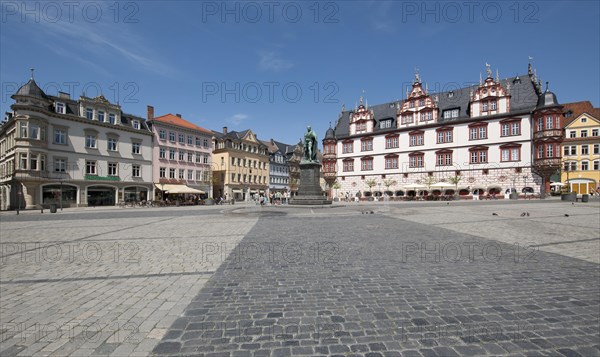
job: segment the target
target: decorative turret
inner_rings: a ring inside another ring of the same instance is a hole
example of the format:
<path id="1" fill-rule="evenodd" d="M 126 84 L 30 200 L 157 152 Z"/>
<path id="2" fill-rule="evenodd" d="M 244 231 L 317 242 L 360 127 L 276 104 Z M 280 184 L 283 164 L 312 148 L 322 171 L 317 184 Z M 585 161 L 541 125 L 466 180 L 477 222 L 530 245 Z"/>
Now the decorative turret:
<path id="1" fill-rule="evenodd" d="M 543 180 L 542 191 L 542 195 L 545 195 L 545 191 L 549 189 L 549 178 L 561 168 L 561 145 L 563 138 L 563 131 L 561 126 L 563 115 L 563 108 L 558 102 L 555 94 L 549 90 L 547 82 L 545 92 L 539 95 L 537 104 L 533 114 L 533 169 Z"/>
<path id="2" fill-rule="evenodd" d="M 34 79 L 33 73 L 34 69 L 32 67 L 30 80 L 25 84 L 19 88 L 17 92 L 10 97 L 16 101 L 15 105 L 28 103 L 39 107 L 46 107 L 51 104 L 51 100 L 38 85 Z"/>

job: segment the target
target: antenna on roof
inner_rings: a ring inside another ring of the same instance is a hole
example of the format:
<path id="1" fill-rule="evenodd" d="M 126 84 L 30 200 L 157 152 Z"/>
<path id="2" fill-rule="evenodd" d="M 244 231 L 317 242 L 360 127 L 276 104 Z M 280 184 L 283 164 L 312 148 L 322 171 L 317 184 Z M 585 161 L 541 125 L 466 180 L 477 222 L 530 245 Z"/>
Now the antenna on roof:
<path id="1" fill-rule="evenodd" d="M 30 79 L 33 80 L 34 80 L 34 70 L 35 70 L 34 68 L 30 68 L 31 74 L 31 75 Z"/>

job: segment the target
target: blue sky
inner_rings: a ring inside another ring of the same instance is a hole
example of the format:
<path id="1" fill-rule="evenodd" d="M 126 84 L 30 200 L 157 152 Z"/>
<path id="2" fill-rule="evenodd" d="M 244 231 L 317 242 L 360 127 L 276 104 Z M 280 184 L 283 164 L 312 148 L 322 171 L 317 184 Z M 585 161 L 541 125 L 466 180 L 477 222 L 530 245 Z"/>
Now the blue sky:
<path id="1" fill-rule="evenodd" d="M 84 90 L 89 97 L 101 92 L 112 102 L 120 101 L 124 111 L 145 117 L 147 105 L 154 105 L 156 114 L 181 113 L 184 118 L 209 129 L 218 130 L 227 125 L 230 130 L 253 129 L 263 141 L 270 138 L 289 143 L 297 142 L 308 125 L 313 125 L 321 140 L 330 122 L 335 122 L 343 104 L 353 108 L 362 94 L 371 105 L 403 98 L 416 68 L 432 92 L 457 84 L 477 83 L 487 61 L 502 78 L 526 73 L 529 55 L 540 79 L 548 82 L 561 103 L 588 100 L 599 107 L 600 89 L 599 1 L 495 2 L 348 1 L 340 2 L 273 1 L 269 2 L 174 1 L 70 2 L 57 1 L 27 2 L 2 0 L 0 74 L 2 85 L 1 112 L 10 110 L 10 95 L 29 78 L 29 68 L 35 68 L 35 80 L 51 95 L 60 89 L 77 98 Z"/>

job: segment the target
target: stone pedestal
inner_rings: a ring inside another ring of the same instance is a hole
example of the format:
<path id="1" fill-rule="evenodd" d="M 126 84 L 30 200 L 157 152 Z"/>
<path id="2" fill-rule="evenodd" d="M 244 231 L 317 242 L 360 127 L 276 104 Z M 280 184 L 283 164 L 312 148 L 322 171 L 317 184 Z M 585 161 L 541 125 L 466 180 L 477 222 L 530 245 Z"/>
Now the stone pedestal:
<path id="1" fill-rule="evenodd" d="M 321 164 L 317 162 L 300 162 L 300 182 L 297 195 L 290 200 L 290 204 L 297 205 L 320 205 L 331 204 L 331 201 L 326 198 L 320 186 L 320 174 Z"/>

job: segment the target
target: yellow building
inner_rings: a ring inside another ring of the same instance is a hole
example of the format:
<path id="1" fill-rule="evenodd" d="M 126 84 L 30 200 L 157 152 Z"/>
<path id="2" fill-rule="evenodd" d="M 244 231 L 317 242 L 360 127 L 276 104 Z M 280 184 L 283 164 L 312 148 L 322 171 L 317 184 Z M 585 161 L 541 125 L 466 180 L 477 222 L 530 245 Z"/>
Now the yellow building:
<path id="1" fill-rule="evenodd" d="M 564 132 L 565 138 L 562 144 L 563 155 L 562 159 L 563 163 L 563 168 L 561 176 L 561 182 L 567 184 L 571 191 L 580 194 L 586 194 L 591 192 L 597 190 L 600 185 L 600 108 L 593 108 L 592 104 L 588 101 L 564 104 L 565 114 Z"/>
<path id="2" fill-rule="evenodd" d="M 257 139 L 256 134 L 249 130 L 229 132 L 224 126 L 222 132 L 213 131 L 213 139 L 214 143 L 212 168 L 213 172 L 213 193 L 215 197 L 223 197 L 224 199 L 247 200 L 253 196 L 267 193 L 269 181 L 269 155 L 267 146 Z"/>

